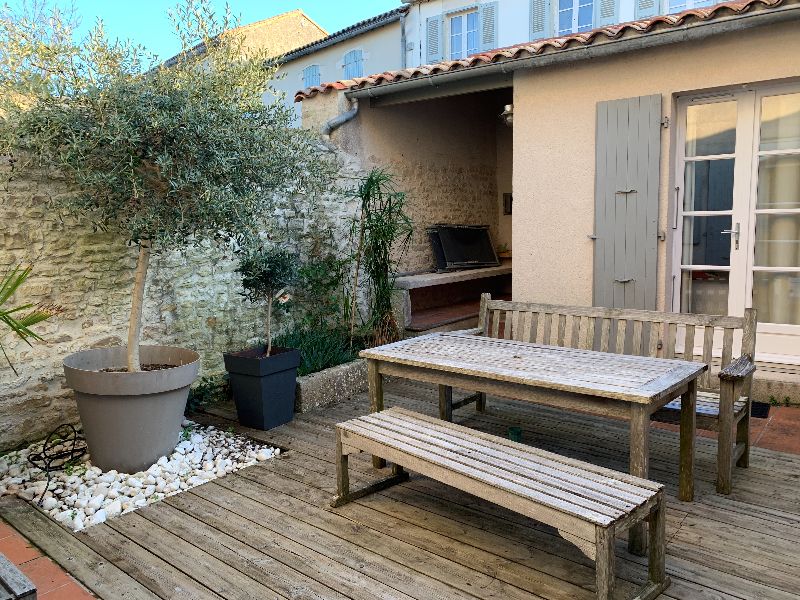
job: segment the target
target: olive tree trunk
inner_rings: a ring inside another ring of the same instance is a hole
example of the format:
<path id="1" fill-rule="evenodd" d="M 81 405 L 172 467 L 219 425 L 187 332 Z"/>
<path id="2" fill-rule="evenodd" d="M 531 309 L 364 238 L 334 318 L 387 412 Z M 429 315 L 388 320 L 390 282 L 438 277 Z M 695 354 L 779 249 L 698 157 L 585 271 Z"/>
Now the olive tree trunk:
<path id="1" fill-rule="evenodd" d="M 139 253 L 135 272 L 128 337 L 127 354 L 127 367 L 129 372 L 141 371 L 140 358 L 140 339 L 142 320 L 142 315 L 145 286 L 150 257 L 150 246 L 148 242 L 142 242 L 139 247 Z"/>
<path id="2" fill-rule="evenodd" d="M 272 317 L 273 303 L 274 302 L 272 292 L 270 294 L 267 304 L 266 332 L 266 349 L 265 354 L 268 358 L 271 354 L 272 345 L 271 324 Z"/>

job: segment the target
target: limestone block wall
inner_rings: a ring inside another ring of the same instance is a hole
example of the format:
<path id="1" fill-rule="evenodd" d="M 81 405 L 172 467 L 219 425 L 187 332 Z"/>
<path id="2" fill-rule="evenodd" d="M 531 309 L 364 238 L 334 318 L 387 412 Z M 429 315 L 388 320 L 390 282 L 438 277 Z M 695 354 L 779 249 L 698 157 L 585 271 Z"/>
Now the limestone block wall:
<path id="1" fill-rule="evenodd" d="M 14 180 L 0 194 L 0 274 L 18 263 L 32 263 L 35 271 L 12 303 L 56 303 L 66 308 L 63 315 L 36 328 L 47 341 L 30 346 L 7 334 L 1 339 L 18 371 L 18 376 L 0 359 L 0 451 L 43 437 L 58 424 L 79 420 L 70 390 L 64 387 L 62 361 L 65 356 L 81 349 L 125 344 L 136 250 L 111 235 L 92 231 L 92 227 L 68 218 L 62 221 L 49 205 L 64 189 L 60 183 Z M 176 345 L 197 350 L 202 356 L 202 374 L 222 370 L 222 351 L 239 349 L 263 335 L 264 311 L 248 304 L 240 295 L 241 288 L 232 254 L 207 245 L 180 253 L 174 252 L 153 256 L 147 282 L 142 339 L 144 344 Z M 301 254 L 319 245 L 340 254 L 349 252 L 349 231 L 356 204 L 337 193 L 311 199 L 284 199 L 271 219 L 266 220 L 276 235 L 290 237 Z M 344 161 L 346 183 L 356 176 L 353 163 Z"/>

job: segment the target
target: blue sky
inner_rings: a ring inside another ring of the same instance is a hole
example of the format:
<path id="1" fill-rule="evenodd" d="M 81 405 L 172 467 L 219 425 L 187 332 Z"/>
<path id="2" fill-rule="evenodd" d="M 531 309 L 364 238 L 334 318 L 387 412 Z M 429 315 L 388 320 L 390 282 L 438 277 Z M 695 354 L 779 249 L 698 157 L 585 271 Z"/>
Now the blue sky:
<path id="1" fill-rule="evenodd" d="M 97 18 L 102 18 L 110 37 L 129 38 L 143 45 L 163 59 L 174 55 L 179 48 L 179 44 L 173 35 L 166 11 L 176 4 L 178 0 L 73 0 L 73 4 L 82 20 L 82 30 L 92 26 Z M 245 24 L 299 8 L 326 30 L 331 33 L 359 21 L 401 6 L 401 0 L 234 0 L 229 2 L 234 14 L 241 17 L 241 23 Z M 212 0 L 220 12 L 224 10 L 225 0 Z M 68 1 L 57 0 L 58 5 L 69 5 Z"/>

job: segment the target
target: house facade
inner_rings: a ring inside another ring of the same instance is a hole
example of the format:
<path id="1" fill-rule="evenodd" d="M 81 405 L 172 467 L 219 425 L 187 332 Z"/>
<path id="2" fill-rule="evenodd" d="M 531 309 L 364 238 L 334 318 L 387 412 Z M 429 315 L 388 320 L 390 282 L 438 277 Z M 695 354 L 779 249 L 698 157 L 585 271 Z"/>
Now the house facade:
<path id="1" fill-rule="evenodd" d="M 782 384 L 797 379 L 800 363 L 800 59 L 800 3 L 792 0 L 747 0 L 645 19 L 568 36 L 545 39 L 422 68 L 386 73 L 298 93 L 304 110 L 317 125 L 358 101 L 358 115 L 333 134 L 333 140 L 366 163 L 379 161 L 394 169 L 411 192 L 418 230 L 432 222 L 487 222 L 496 238 L 512 247 L 513 300 L 738 315 L 747 307 L 757 308 L 759 379 L 773 383 L 772 393 L 783 399 Z M 499 198 L 501 191 L 514 192 L 509 239 L 503 239 Z M 430 255 L 411 251 L 408 269 L 431 268 Z M 513 125 L 509 127 L 499 118 L 507 105 L 511 105 Z"/>

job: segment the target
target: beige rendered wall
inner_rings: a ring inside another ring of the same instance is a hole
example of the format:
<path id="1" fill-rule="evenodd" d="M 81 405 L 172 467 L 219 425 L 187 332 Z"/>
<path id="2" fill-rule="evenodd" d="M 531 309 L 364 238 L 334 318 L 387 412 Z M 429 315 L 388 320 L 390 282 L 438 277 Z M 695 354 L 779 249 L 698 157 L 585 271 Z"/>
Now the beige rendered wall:
<path id="1" fill-rule="evenodd" d="M 595 157 L 595 106 L 601 101 L 660 93 L 663 97 L 662 112 L 673 124 L 662 133 L 659 230 L 666 230 L 668 203 L 671 199 L 673 160 L 672 138 L 676 126 L 674 108 L 676 94 L 800 76 L 800 36 L 795 22 L 712 37 L 704 41 L 674 45 L 556 67 L 518 71 L 515 76 L 514 99 L 514 147 L 513 294 L 515 300 L 587 305 L 592 303 L 593 247 L 587 235 L 593 232 Z M 668 241 L 659 243 L 658 264 L 659 275 L 658 306 L 664 309 Z"/>
<path id="2" fill-rule="evenodd" d="M 490 225 L 493 239 L 497 239 L 498 230 L 496 154 L 496 120 L 500 110 L 494 105 L 501 101 L 485 95 L 468 95 L 371 109 L 368 102 L 362 102 L 358 117 L 333 134 L 333 141 L 362 165 L 365 170 L 373 166 L 383 166 L 396 175 L 398 188 L 408 193 L 408 211 L 414 223 L 415 230 L 411 246 L 401 267 L 403 271 L 427 270 L 435 266 L 424 227 L 439 222 Z M 314 111 L 315 103 L 332 108 L 332 101 L 319 96 L 303 102 L 305 110 Z"/>

